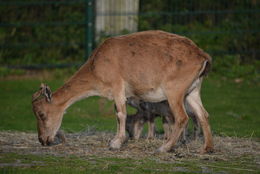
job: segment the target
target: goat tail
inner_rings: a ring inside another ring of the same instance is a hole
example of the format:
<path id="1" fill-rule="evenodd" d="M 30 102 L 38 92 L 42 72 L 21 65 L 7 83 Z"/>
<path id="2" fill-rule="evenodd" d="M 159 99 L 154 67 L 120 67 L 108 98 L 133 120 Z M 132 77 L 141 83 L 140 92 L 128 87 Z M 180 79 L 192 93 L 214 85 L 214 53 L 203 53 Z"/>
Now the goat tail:
<path id="1" fill-rule="evenodd" d="M 208 76 L 206 75 L 210 72 L 212 65 L 212 59 L 208 54 L 207 57 L 205 58 L 207 58 L 203 63 L 201 70 L 199 74 L 199 77 L 206 76 Z"/>

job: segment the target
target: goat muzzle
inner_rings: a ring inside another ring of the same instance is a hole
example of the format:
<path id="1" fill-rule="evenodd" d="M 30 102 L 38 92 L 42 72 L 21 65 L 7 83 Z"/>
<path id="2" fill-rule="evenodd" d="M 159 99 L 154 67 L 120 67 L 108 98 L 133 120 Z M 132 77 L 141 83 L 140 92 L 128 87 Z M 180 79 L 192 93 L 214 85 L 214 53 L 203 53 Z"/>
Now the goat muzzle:
<path id="1" fill-rule="evenodd" d="M 46 140 L 45 140 L 41 137 L 39 137 L 39 142 L 40 142 L 42 146 L 53 146 L 65 143 L 66 141 L 66 139 L 63 131 L 58 131 L 53 139 L 52 139 L 49 137 L 48 136 Z"/>

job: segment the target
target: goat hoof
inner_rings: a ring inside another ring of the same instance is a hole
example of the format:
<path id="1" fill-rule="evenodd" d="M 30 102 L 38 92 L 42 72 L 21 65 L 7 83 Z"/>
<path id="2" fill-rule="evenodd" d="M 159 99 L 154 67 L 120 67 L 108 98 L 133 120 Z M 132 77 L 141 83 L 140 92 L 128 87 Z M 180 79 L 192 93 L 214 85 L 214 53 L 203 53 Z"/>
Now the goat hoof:
<path id="1" fill-rule="evenodd" d="M 164 153 L 169 151 L 170 150 L 166 150 L 168 149 L 163 146 L 162 146 L 156 150 L 156 153 Z"/>
<path id="2" fill-rule="evenodd" d="M 139 137 L 135 137 L 132 139 L 138 141 L 140 138 Z"/>
<path id="3" fill-rule="evenodd" d="M 145 139 L 148 140 L 154 140 L 156 138 L 153 136 L 149 136 Z"/>
<path id="4" fill-rule="evenodd" d="M 185 145 L 186 143 L 187 145 L 187 140 L 186 139 L 182 139 L 181 141 L 180 139 L 181 144 Z"/>
<path id="5" fill-rule="evenodd" d="M 205 147 L 201 149 L 200 153 L 203 154 L 210 154 L 214 152 L 214 151 L 213 147 Z"/>
<path id="6" fill-rule="evenodd" d="M 120 143 L 117 141 L 112 141 L 109 146 L 110 148 L 110 150 L 116 150 L 121 148 L 121 143 Z"/>
<path id="7" fill-rule="evenodd" d="M 109 146 L 111 150 L 112 149 L 115 150 L 120 149 L 122 144 L 126 141 L 126 140 L 125 136 L 124 138 L 115 138 L 111 141 Z"/>

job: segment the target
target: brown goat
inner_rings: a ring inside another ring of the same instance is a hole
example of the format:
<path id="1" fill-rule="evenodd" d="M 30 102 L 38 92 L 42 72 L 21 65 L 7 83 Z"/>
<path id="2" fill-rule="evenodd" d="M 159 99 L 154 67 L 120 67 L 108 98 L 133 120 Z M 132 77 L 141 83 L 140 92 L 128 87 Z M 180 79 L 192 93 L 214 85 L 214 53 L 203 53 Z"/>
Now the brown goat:
<path id="1" fill-rule="evenodd" d="M 52 94 L 49 88 L 45 85 L 33 95 L 32 107 L 37 119 L 38 135 L 39 141 L 44 145 L 52 145 L 57 132 L 59 130 L 65 110 L 76 101 L 91 96 L 102 96 L 115 101 L 117 109 L 117 132 L 114 138 L 110 143 L 111 149 L 119 149 L 126 139 L 125 129 L 126 117 L 126 100 L 130 97 L 134 97 L 147 102 L 158 102 L 168 100 L 170 108 L 174 116 L 175 123 L 169 123 L 172 131 L 170 137 L 158 150 L 160 152 L 170 151 L 176 143 L 187 124 L 188 118 L 184 108 L 184 97 L 188 101 L 192 109 L 197 113 L 197 117 L 203 131 L 205 139 L 203 150 L 205 152 L 212 151 L 213 147 L 212 137 L 210 127 L 208 121 L 208 115 L 202 104 L 201 100 L 197 100 L 200 96 L 200 85 L 204 76 L 209 70 L 211 63 L 211 58 L 190 40 L 181 36 L 161 31 L 144 31 L 112 38 L 108 39 L 97 48 L 85 64 L 60 88 Z"/>

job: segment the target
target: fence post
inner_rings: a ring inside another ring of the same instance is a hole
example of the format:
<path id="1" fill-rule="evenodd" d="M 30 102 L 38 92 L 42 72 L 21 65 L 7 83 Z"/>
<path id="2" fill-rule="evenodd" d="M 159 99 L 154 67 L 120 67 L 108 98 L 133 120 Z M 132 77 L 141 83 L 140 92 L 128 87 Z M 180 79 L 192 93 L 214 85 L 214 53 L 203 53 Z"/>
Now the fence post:
<path id="1" fill-rule="evenodd" d="M 94 36 L 94 5 L 94 1 L 92 0 L 86 0 L 86 15 L 85 20 L 86 18 L 85 35 L 86 38 L 85 43 L 85 59 L 86 61 L 91 54 L 93 48 Z"/>

